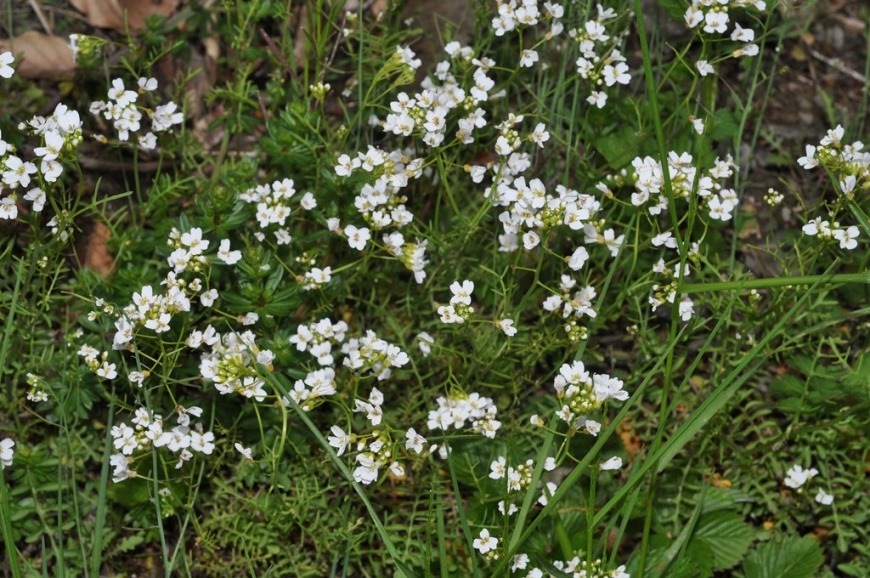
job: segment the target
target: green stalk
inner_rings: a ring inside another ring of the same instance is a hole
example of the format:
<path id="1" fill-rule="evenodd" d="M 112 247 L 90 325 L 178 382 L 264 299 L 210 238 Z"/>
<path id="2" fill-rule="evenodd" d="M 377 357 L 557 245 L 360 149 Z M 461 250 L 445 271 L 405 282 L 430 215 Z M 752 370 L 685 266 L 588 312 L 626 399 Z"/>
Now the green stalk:
<path id="1" fill-rule="evenodd" d="M 363 487 L 353 479 L 352 473 L 308 416 L 295 402 L 290 395 L 288 387 L 279 380 L 274 374 L 266 372 L 262 377 L 288 401 L 293 410 L 315 438 L 319 444 L 328 455 L 332 462 L 358 495 L 365 506 L 376 529 L 389 553 L 401 574 L 409 578 L 415 578 L 415 574 L 410 569 L 402 560 L 396 548 L 373 505 L 367 496 Z"/>
<path id="2" fill-rule="evenodd" d="M 103 532 L 105 523 L 107 507 L 107 494 L 109 471 L 109 460 L 113 446 L 111 432 L 113 424 L 114 412 L 115 390 L 113 385 L 112 391 L 109 401 L 108 417 L 106 427 L 105 443 L 100 478 L 95 524 L 93 537 L 94 541 L 91 555 L 90 576 L 98 576 L 102 560 Z"/>
<path id="3" fill-rule="evenodd" d="M 697 293 L 727 291 L 742 289 L 756 289 L 789 286 L 793 286 L 856 283 L 870 283 L 870 270 L 859 273 L 851 273 L 828 275 L 813 275 L 759 279 L 740 281 L 736 281 L 701 283 L 686 283 L 682 285 L 681 293 Z"/>

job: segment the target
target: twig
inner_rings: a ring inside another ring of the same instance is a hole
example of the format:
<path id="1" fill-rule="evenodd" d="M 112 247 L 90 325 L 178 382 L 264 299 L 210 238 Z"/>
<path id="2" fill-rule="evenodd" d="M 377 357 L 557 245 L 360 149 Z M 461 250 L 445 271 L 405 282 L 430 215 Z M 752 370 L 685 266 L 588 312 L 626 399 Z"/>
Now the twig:
<path id="1" fill-rule="evenodd" d="M 52 28 L 46 18 L 40 2 L 40 0 L 29 0 L 29 3 L 35 14 L 38 20 L 39 20 L 47 35 L 52 36 L 53 34 Z"/>
<path id="2" fill-rule="evenodd" d="M 810 48 L 809 53 L 815 58 L 830 66 L 840 72 L 863 84 L 867 82 L 866 77 L 858 72 L 848 68 L 839 58 L 830 58 L 820 53 L 814 49 Z"/>
<path id="3" fill-rule="evenodd" d="M 266 43 L 271 53 L 279 60 L 286 71 L 290 74 L 294 81 L 298 84 L 299 80 L 295 69 L 291 66 L 272 39 L 265 30 L 261 28 L 259 31 L 261 36 Z"/>

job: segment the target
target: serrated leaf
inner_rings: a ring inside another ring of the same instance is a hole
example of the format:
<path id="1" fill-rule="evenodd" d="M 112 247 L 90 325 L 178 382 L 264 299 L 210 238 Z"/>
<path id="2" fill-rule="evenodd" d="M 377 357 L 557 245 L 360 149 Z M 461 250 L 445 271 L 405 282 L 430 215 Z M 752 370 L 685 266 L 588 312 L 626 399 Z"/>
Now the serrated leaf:
<path id="1" fill-rule="evenodd" d="M 718 511 L 702 516 L 693 537 L 693 541 L 698 540 L 707 544 L 712 552 L 713 566 L 715 570 L 723 570 L 738 564 L 749 548 L 754 538 L 754 533 L 751 527 L 743 519 L 740 515 L 729 511 Z"/>
<path id="2" fill-rule="evenodd" d="M 743 572 L 747 578 L 779 578 L 787 576 L 789 578 L 813 578 L 823 561 L 822 551 L 818 543 L 808 538 L 802 538 L 790 536 L 761 544 L 746 557 L 743 566 Z"/>
<path id="3" fill-rule="evenodd" d="M 713 557 L 711 548 L 705 541 L 697 540 L 689 543 L 684 554 L 684 559 L 690 559 L 693 563 L 696 571 L 693 578 L 709 578 L 713 573 Z"/>

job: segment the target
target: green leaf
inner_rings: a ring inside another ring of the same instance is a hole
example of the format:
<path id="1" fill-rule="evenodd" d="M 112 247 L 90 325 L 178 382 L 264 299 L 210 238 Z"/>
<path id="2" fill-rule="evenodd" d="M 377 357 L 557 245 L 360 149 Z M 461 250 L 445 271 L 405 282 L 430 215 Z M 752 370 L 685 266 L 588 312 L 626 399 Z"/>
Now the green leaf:
<path id="1" fill-rule="evenodd" d="M 631 128 L 624 126 L 617 132 L 602 136 L 595 139 L 593 145 L 596 151 L 604 157 L 612 169 L 619 169 L 627 165 L 637 154 L 637 137 L 635 133 Z"/>
<path id="2" fill-rule="evenodd" d="M 787 576 L 789 578 L 813 578 L 823 561 L 822 551 L 818 543 L 808 538 L 800 538 L 791 536 L 760 544 L 757 548 L 746 557 L 743 566 L 743 572 L 747 578 L 779 578 Z"/>
<path id="3" fill-rule="evenodd" d="M 714 113 L 713 122 L 713 127 L 710 133 L 710 138 L 714 141 L 730 141 L 738 131 L 740 126 L 740 121 L 736 112 L 730 109 L 725 108 L 721 108 Z"/>
<path id="4" fill-rule="evenodd" d="M 746 553 L 754 538 L 754 533 L 750 525 L 746 523 L 740 515 L 729 511 L 717 511 L 701 517 L 692 540 L 697 540 L 705 543 L 709 546 L 712 553 L 713 567 L 717 570 L 724 570 L 737 564 Z"/>
<path id="5" fill-rule="evenodd" d="M 687 2 L 684 0 L 659 0 L 658 3 L 661 8 L 671 17 L 682 22 L 685 13 L 688 6 Z"/>

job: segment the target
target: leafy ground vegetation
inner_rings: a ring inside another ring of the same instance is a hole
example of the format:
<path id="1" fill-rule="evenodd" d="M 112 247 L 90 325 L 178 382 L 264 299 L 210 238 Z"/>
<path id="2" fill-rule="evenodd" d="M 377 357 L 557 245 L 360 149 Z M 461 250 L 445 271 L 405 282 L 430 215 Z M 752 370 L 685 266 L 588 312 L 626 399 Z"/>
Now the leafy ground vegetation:
<path id="1" fill-rule="evenodd" d="M 870 576 L 868 469 L 870 362 L 868 268 L 870 153 L 864 150 L 870 70 L 870 13 L 863 2 L 788 2 L 749 0 L 398 2 L 305 1 L 97 2 L 12 2 L 3 8 L 4 38 L 0 48 L 0 365 L 0 517 L 4 576 L 352 576 L 761 577 Z"/>

